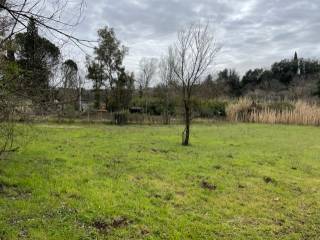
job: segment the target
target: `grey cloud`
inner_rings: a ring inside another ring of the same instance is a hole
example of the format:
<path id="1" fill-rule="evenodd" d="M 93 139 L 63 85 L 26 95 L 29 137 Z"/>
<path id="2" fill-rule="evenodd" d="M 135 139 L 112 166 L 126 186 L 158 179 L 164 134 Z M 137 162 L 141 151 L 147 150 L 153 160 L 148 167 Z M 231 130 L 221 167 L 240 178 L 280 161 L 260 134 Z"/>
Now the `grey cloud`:
<path id="1" fill-rule="evenodd" d="M 160 56 L 174 39 L 176 32 L 184 25 L 200 19 L 209 19 L 214 22 L 214 26 L 217 32 L 218 41 L 223 45 L 223 49 L 218 56 L 217 60 L 218 68 L 229 67 L 236 68 L 242 73 L 249 68 L 269 66 L 273 61 L 292 56 L 294 51 L 298 50 L 301 57 L 313 57 L 320 56 L 320 49 L 318 45 L 320 38 L 319 32 L 320 18 L 320 0 L 314 0 L 197 0 L 121 0 L 116 1 L 106 0 L 90 0 L 87 4 L 86 17 L 82 24 L 77 28 L 76 33 L 83 38 L 95 39 L 97 29 L 106 25 L 114 27 L 118 36 L 130 49 L 130 53 L 126 61 L 127 68 L 131 70 L 137 70 L 137 65 L 140 57 L 151 57 Z"/>

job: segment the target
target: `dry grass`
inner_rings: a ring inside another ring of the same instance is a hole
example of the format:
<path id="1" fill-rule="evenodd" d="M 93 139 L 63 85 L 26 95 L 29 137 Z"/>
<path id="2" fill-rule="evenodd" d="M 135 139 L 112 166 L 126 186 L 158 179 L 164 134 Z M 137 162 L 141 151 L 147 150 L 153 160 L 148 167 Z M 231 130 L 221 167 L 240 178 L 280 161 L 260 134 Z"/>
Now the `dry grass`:
<path id="1" fill-rule="evenodd" d="M 258 123 L 281 124 L 290 124 L 309 125 L 313 125 L 320 126 L 320 106 L 315 103 L 309 103 L 301 101 L 284 103 L 278 103 L 275 105 L 279 107 L 277 107 L 269 102 L 260 103 L 258 104 L 248 99 L 241 99 L 237 102 L 229 105 L 227 109 L 227 116 L 229 121 L 236 122 L 251 122 Z"/>

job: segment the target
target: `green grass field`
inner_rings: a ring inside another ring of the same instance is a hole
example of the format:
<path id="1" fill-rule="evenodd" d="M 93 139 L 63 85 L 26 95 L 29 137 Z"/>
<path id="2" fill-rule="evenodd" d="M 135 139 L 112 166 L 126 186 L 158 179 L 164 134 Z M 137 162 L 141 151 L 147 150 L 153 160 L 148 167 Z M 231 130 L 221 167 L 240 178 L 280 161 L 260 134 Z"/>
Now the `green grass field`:
<path id="1" fill-rule="evenodd" d="M 153 126 L 135 126 L 121 127 L 98 125 L 38 125 L 31 128 L 33 136 L 20 151 L 0 161 L 0 239 L 142 239 L 320 239 L 320 128 L 310 127 L 237 124 L 221 124 L 217 125 L 194 125 L 192 129 L 191 147 L 180 146 L 182 126 L 157 127 Z"/>

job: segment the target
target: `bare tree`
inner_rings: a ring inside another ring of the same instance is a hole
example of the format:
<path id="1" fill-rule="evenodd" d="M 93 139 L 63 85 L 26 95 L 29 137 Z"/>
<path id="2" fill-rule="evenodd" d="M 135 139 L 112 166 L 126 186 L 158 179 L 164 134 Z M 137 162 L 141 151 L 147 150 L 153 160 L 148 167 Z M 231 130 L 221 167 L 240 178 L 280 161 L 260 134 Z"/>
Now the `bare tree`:
<path id="1" fill-rule="evenodd" d="M 2 90 L 0 94 L 0 157 L 4 152 L 8 151 L 12 151 L 13 149 L 14 130 L 14 126 L 11 117 L 12 119 L 14 109 L 10 104 L 8 97 L 4 92 L 2 88 Z"/>
<path id="2" fill-rule="evenodd" d="M 12 64 L 8 66 L 6 58 L 0 57 L 0 114 L 0 158 L 4 153 L 11 152 L 17 150 L 17 145 L 14 141 L 19 133 L 16 130 L 16 126 L 15 121 L 20 120 L 24 118 L 25 108 L 24 110 L 21 103 L 25 103 L 22 96 L 18 93 L 12 92 L 12 86 L 13 80 L 19 76 L 19 70 L 16 65 Z"/>
<path id="3" fill-rule="evenodd" d="M 185 128 L 183 132 L 182 144 L 186 146 L 189 145 L 190 132 L 191 116 L 192 113 L 191 108 L 191 99 L 195 86 L 200 83 L 202 77 L 212 66 L 215 58 L 220 48 L 217 46 L 214 35 L 210 31 L 210 27 L 208 23 L 204 25 L 200 23 L 192 24 L 179 32 L 177 42 L 173 45 L 174 63 L 174 71 L 178 82 L 182 90 L 182 96 L 184 108 L 184 114 Z"/>
<path id="4" fill-rule="evenodd" d="M 174 60 L 173 55 L 172 48 L 168 48 L 168 53 L 167 55 L 162 57 L 159 63 L 159 73 L 161 84 L 165 92 L 165 100 L 164 98 L 165 103 L 164 116 L 165 124 L 169 124 L 170 122 L 169 104 L 170 92 L 170 87 L 174 81 Z"/>
<path id="5" fill-rule="evenodd" d="M 153 58 L 142 58 L 140 61 L 140 71 L 138 79 L 138 82 L 140 94 L 141 98 L 144 95 L 146 102 L 145 100 L 145 105 L 146 109 L 145 110 L 147 114 L 148 106 L 148 100 L 147 102 L 148 94 L 148 90 L 155 75 L 157 71 L 157 59 Z"/>

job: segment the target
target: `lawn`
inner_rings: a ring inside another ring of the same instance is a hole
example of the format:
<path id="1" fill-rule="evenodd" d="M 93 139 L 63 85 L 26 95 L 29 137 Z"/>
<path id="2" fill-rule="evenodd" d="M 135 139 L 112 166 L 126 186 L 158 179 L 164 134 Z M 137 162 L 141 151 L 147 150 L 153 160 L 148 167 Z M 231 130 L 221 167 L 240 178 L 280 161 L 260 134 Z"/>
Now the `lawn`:
<path id="1" fill-rule="evenodd" d="M 136 126 L 120 127 L 100 125 L 37 125 L 28 130 L 33 133 L 26 145 L 17 152 L 0 161 L 0 239 L 142 239 L 320 239 L 320 128 L 312 127 L 259 125 L 251 124 L 220 124 L 216 125 L 194 125 L 192 129 L 191 147 L 180 146 L 182 126 Z"/>

